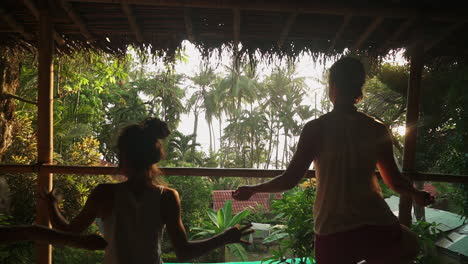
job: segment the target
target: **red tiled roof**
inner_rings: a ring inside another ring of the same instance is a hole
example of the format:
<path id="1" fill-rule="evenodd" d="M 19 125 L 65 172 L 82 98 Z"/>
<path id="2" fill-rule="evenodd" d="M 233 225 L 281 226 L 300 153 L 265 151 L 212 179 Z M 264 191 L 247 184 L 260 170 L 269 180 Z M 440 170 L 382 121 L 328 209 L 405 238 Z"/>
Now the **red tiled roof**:
<path id="1" fill-rule="evenodd" d="M 213 197 L 213 209 L 218 210 L 223 207 L 227 200 L 232 200 L 232 206 L 233 214 L 240 212 L 245 209 L 250 208 L 257 209 L 260 205 L 266 212 L 270 212 L 270 207 L 271 199 L 282 199 L 282 193 L 269 194 L 271 193 L 257 193 L 252 196 L 249 201 L 239 201 L 232 199 L 232 194 L 233 190 L 215 190 L 212 195 Z"/>
<path id="2" fill-rule="evenodd" d="M 423 190 L 428 192 L 433 196 L 437 196 L 437 192 L 436 187 L 431 184 L 426 184 L 428 183 L 424 184 Z"/>

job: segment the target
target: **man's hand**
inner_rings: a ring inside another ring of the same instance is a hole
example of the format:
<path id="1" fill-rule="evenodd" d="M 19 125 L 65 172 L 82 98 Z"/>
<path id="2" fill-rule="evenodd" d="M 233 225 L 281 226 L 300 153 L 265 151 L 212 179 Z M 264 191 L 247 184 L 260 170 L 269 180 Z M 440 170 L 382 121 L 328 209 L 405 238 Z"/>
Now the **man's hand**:
<path id="1" fill-rule="evenodd" d="M 251 186 L 242 186 L 232 193 L 232 197 L 236 200 L 244 201 L 245 200 L 249 200 L 254 193 L 255 195 L 255 191 L 253 187 Z"/>
<path id="2" fill-rule="evenodd" d="M 413 200 L 419 205 L 422 206 L 426 206 L 430 204 L 434 203 L 435 199 L 436 198 L 429 193 L 430 192 L 425 191 L 421 191 L 417 190 L 412 196 Z"/>

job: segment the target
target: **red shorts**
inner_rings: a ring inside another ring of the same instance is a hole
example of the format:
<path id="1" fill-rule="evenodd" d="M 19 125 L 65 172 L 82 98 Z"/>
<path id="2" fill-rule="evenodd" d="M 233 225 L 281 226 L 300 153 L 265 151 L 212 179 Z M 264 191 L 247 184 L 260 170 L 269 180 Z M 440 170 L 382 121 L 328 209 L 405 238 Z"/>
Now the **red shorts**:
<path id="1" fill-rule="evenodd" d="M 315 257 L 318 264 L 346 264 L 351 263 L 355 264 L 362 260 L 366 260 L 368 264 L 375 263 L 382 263 L 392 258 L 398 258 L 400 251 L 400 242 L 402 235 L 402 231 L 399 222 L 392 225 L 381 226 L 369 225 L 363 226 L 353 230 L 327 235 L 315 235 Z"/>

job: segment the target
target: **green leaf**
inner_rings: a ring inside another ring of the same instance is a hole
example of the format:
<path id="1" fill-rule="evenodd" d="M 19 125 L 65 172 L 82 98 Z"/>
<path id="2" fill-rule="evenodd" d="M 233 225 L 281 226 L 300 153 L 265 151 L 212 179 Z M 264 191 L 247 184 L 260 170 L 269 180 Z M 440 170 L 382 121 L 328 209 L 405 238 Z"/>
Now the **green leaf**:
<path id="1" fill-rule="evenodd" d="M 224 214 L 223 209 L 220 209 L 217 213 L 217 222 L 219 227 L 223 230 L 226 228 L 224 221 Z"/>
<path id="2" fill-rule="evenodd" d="M 273 234 L 265 238 L 262 243 L 265 244 L 275 242 L 280 240 L 286 237 L 288 237 L 288 234 L 285 232 L 279 232 L 275 234 Z"/>
<path id="3" fill-rule="evenodd" d="M 242 219 L 243 220 L 250 214 L 249 211 L 245 210 L 244 210 L 240 212 L 233 217 L 232 218 L 228 224 L 227 226 L 230 227 L 235 225 L 241 223 Z"/>
<path id="4" fill-rule="evenodd" d="M 233 255 L 240 261 L 248 261 L 248 258 L 247 253 L 243 246 L 240 244 L 229 244 L 231 245 L 227 245 L 227 247 L 232 255 Z"/>
<path id="5" fill-rule="evenodd" d="M 227 200 L 224 205 L 223 208 L 223 214 L 224 216 L 223 223 L 226 224 L 226 227 L 232 226 L 233 225 L 229 224 L 231 222 L 232 214 L 232 200 Z"/>
<path id="6" fill-rule="evenodd" d="M 207 212 L 208 217 L 209 217 L 213 224 L 214 224 L 219 228 L 220 226 L 218 221 L 217 214 L 214 210 L 210 209 L 208 209 Z"/>

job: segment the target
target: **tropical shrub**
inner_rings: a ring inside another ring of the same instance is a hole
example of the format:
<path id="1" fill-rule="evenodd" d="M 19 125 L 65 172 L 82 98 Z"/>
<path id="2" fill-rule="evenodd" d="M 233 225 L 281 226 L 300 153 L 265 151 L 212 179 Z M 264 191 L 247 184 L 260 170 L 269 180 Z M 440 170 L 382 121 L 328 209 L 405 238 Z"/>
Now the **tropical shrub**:
<path id="1" fill-rule="evenodd" d="M 210 208 L 207 209 L 207 214 L 209 219 L 202 222 L 200 227 L 196 227 L 192 228 L 192 232 L 193 231 L 199 232 L 194 234 L 192 238 L 205 238 L 213 236 L 218 234 L 233 226 L 238 225 L 249 215 L 249 211 L 244 210 L 233 216 L 232 209 L 232 200 L 227 200 L 223 207 L 216 211 Z M 245 248 L 240 244 L 230 244 L 226 246 L 232 255 L 233 255 L 241 261 L 247 261 L 247 254 Z M 220 261 L 224 261 L 224 255 L 222 260 Z M 224 248 L 220 249 L 224 251 Z"/>
<path id="2" fill-rule="evenodd" d="M 315 187 L 309 185 L 305 187 L 297 187 L 290 191 L 284 194 L 283 199 L 274 201 L 272 205 L 273 212 L 277 214 L 276 219 L 281 226 L 270 234 L 270 236 L 264 239 L 264 243 L 279 242 L 279 250 L 271 250 L 272 257 L 264 259 L 264 261 L 282 261 L 285 256 L 290 256 L 295 258 L 299 258 L 299 263 L 304 264 L 313 259 L 314 255 L 314 233 L 313 228 L 314 224 L 313 217 L 313 204 L 315 201 Z"/>

